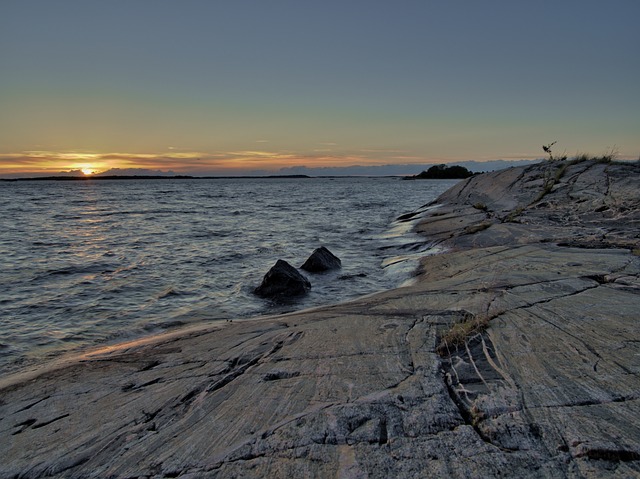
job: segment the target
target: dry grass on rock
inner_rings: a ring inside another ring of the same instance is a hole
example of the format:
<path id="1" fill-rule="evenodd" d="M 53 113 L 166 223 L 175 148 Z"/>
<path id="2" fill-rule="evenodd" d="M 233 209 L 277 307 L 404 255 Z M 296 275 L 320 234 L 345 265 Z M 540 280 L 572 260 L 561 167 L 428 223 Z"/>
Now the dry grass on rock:
<path id="1" fill-rule="evenodd" d="M 440 336 L 440 340 L 436 350 L 439 355 L 443 357 L 447 356 L 453 351 L 459 348 L 476 335 L 481 334 L 488 328 L 491 317 L 484 315 L 477 315 L 467 312 L 461 321 L 453 324 L 450 329 L 445 332 Z"/>

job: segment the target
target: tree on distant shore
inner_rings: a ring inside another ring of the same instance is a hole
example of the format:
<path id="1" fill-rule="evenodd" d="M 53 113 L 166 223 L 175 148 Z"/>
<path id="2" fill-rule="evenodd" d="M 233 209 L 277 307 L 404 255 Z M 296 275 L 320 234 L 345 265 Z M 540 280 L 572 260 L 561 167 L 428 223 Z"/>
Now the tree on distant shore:
<path id="1" fill-rule="evenodd" d="M 458 165 L 448 166 L 444 164 L 435 165 L 417 175 L 415 175 L 407 178 L 410 179 L 464 179 L 473 176 L 473 173 L 466 168 Z"/>

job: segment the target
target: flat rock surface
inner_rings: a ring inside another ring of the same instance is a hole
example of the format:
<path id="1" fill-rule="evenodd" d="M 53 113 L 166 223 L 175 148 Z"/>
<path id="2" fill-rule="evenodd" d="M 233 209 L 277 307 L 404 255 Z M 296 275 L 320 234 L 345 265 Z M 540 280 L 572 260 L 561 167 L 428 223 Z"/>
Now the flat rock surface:
<path id="1" fill-rule="evenodd" d="M 412 220 L 426 240 L 447 249 L 445 253 L 424 258 L 416 284 L 347 303 L 277 317 L 203 326 L 86 353 L 0 379 L 0 477 L 120 477 L 124 478 L 279 477 L 411 478 L 416 477 L 640 477 L 640 348 L 639 165 L 586 162 L 575 164 L 544 164 L 481 175 L 460 183 Z M 469 335 L 461 345 L 447 344 L 447 331 L 472 319 L 486 319 L 489 328 Z"/>

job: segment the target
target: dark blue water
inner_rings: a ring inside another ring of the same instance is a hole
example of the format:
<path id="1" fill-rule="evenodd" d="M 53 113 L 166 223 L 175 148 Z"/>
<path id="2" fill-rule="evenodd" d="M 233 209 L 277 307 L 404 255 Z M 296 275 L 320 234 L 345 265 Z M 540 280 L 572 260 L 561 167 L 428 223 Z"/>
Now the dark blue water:
<path id="1" fill-rule="evenodd" d="M 280 313 L 341 301 L 396 286 L 406 280 L 414 265 L 402 262 L 406 254 L 425 249 L 403 224 L 393 223 L 396 217 L 432 201 L 455 181 L 405 181 L 395 178 L 342 178 L 280 179 L 142 180 L 67 182 L 0 182 L 0 371 L 4 371 L 72 349 L 139 336 L 189 323 Z M 310 294 L 290 304 L 278 306 L 251 293 L 278 258 L 299 267 L 315 248 L 324 245 L 342 259 L 343 269 L 323 275 L 308 275 L 313 285 Z"/>

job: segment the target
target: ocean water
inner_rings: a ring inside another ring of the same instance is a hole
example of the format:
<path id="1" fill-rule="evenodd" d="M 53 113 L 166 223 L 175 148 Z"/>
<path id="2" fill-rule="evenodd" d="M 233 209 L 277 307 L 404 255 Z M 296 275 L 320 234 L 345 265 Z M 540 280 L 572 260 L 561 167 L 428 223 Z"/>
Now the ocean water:
<path id="1" fill-rule="evenodd" d="M 403 181 L 397 178 L 259 178 L 253 179 L 217 179 L 0 182 L 0 373 L 14 370 L 31 362 L 44 360 L 66 351 L 132 338 L 196 322 L 222 320 L 277 314 L 341 301 L 397 286 L 409 278 L 416 264 L 408 260 L 430 247 L 425 241 L 410 232 L 409 224 L 394 221 L 399 215 L 418 209 L 452 186 L 456 181 Z M 284 259 L 298 268 L 318 246 L 325 246 L 342 259 L 342 270 L 308 276 L 313 286 L 310 294 L 282 305 L 254 296 L 253 290 L 277 259 Z"/>

